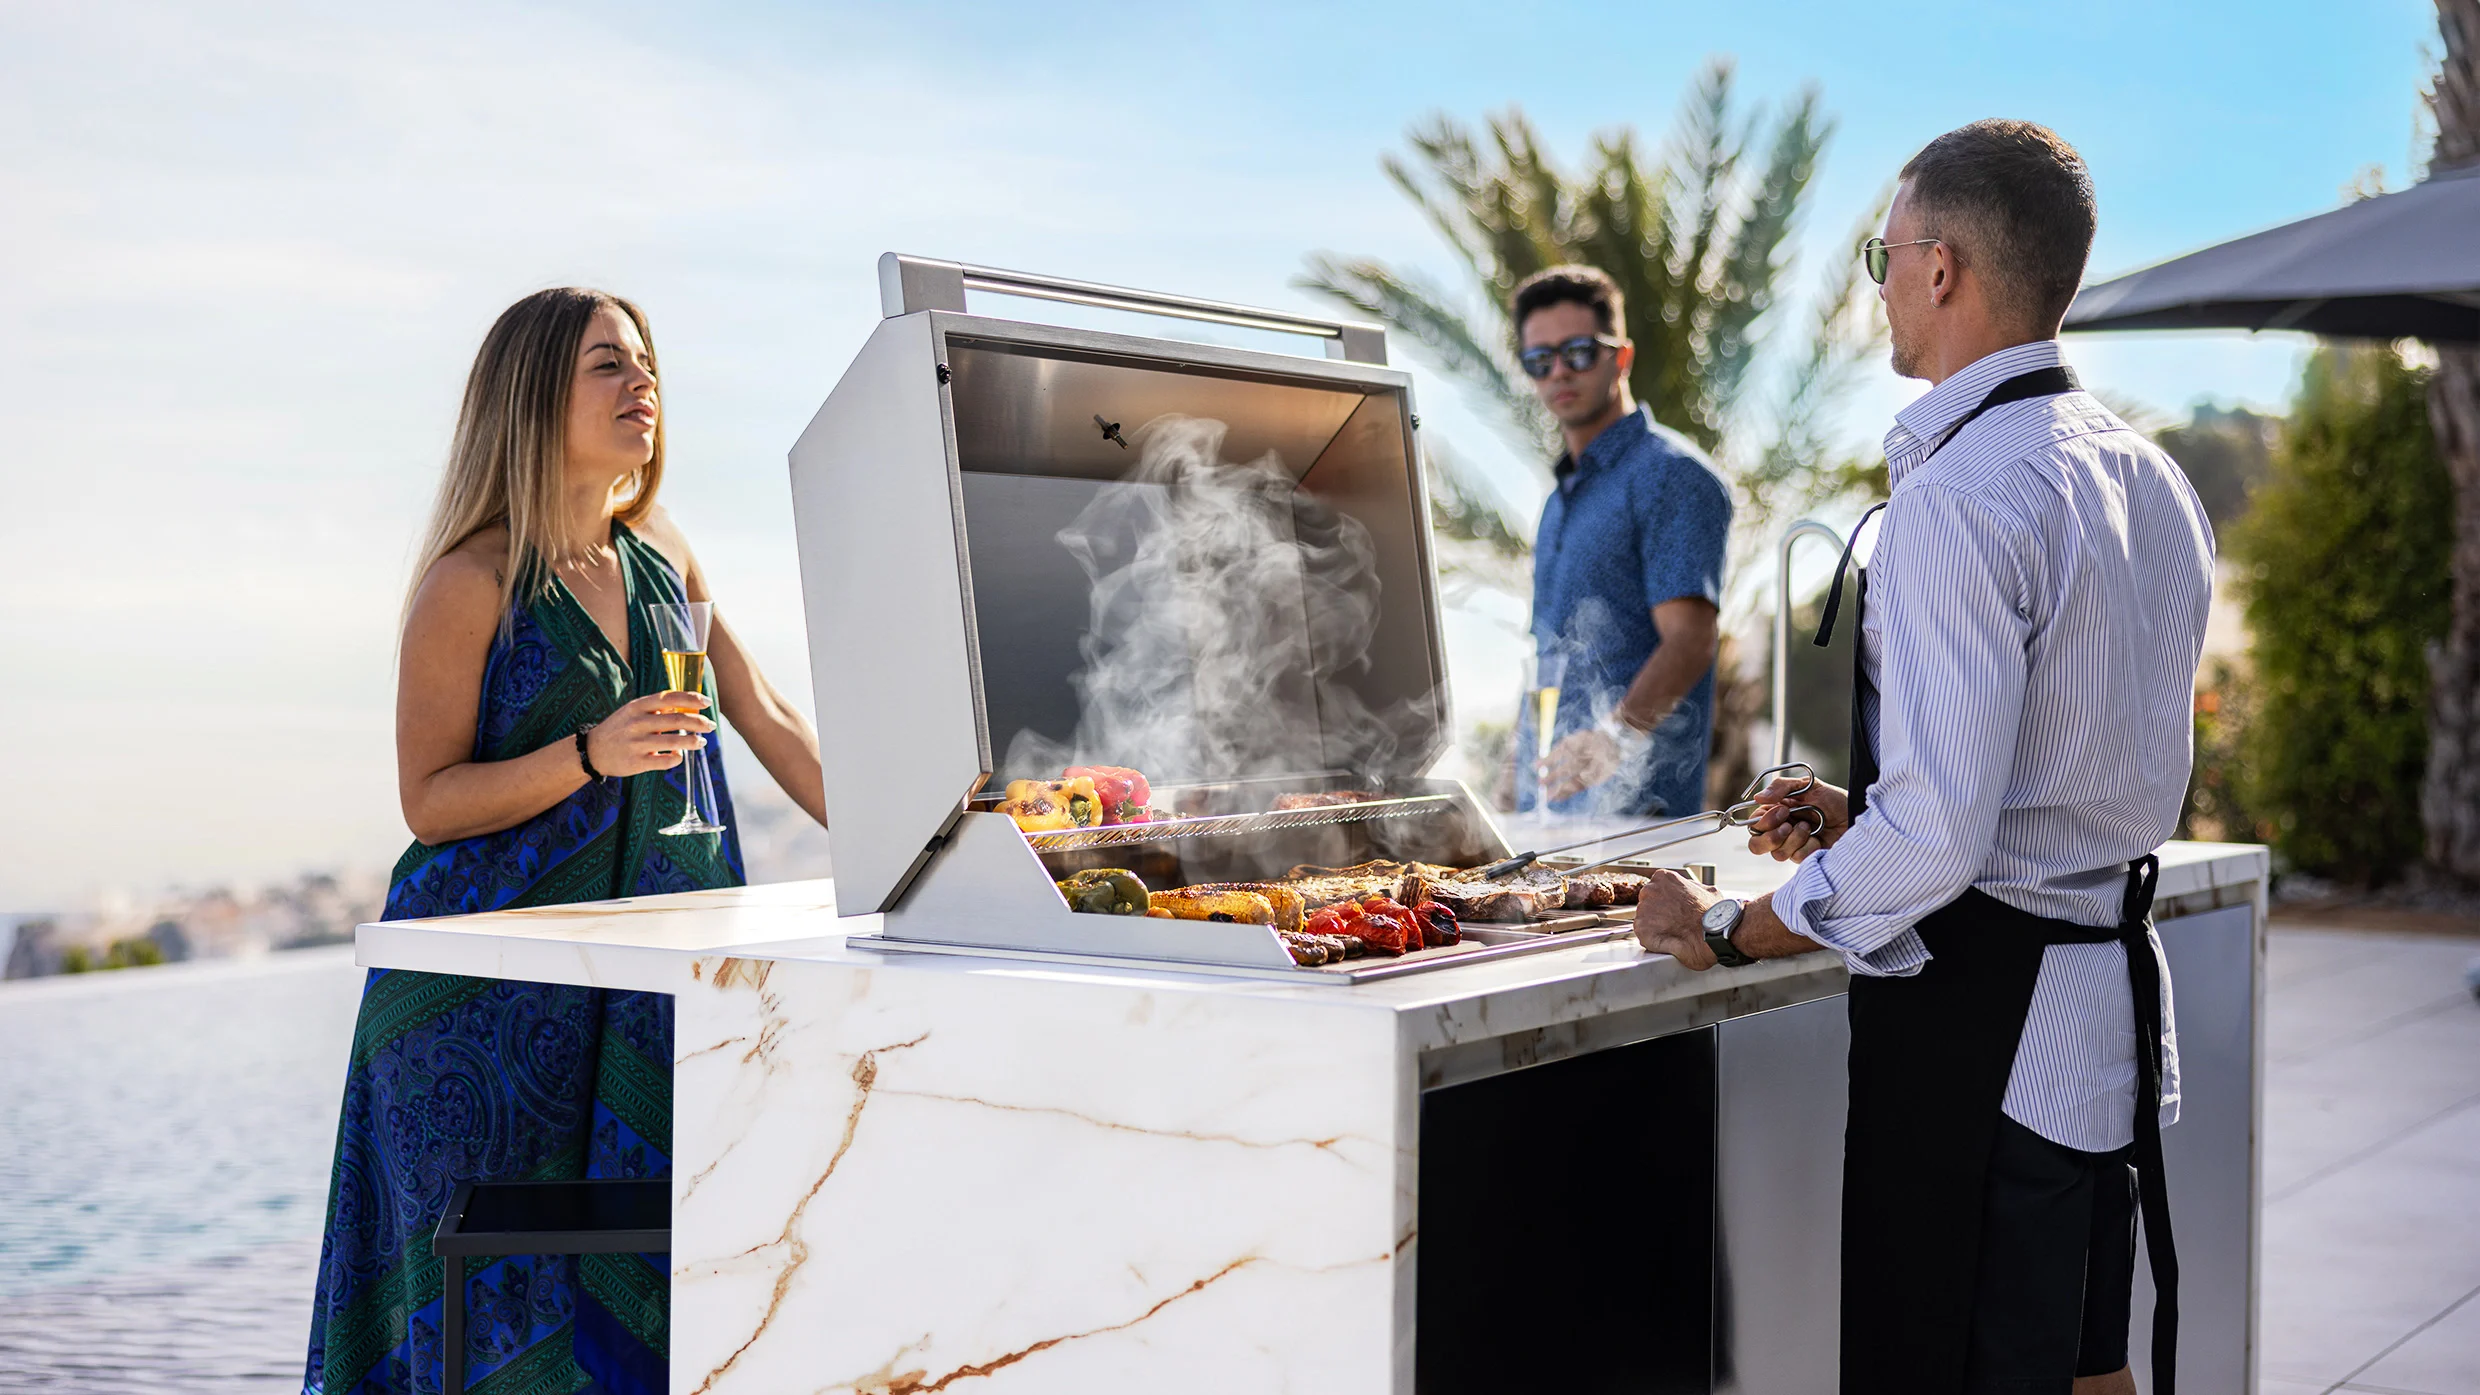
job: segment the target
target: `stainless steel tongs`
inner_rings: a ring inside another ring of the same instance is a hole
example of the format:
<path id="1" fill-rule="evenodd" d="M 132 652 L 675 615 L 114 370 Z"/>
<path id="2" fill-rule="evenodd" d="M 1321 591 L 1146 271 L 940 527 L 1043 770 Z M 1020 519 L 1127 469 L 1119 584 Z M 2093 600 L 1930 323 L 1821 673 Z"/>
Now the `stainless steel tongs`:
<path id="1" fill-rule="evenodd" d="M 1786 800 L 1808 793 L 1817 784 L 1814 769 L 1805 762 L 1792 762 L 1761 771 L 1744 790 L 1742 800 L 1724 809 L 1709 810 L 1612 835 L 1535 853 L 1521 854 L 1477 870 L 1484 880 L 1524 869 L 1541 857 L 1651 832 L 1664 834 L 1656 840 L 1623 853 L 1559 871 L 1564 876 L 1637 858 L 1661 848 L 1726 829 L 1751 825 L 1772 802 L 1757 798 L 1776 776 L 1788 776 L 1795 784 L 1782 795 Z M 1808 804 L 1784 805 L 1792 818 L 1804 817 L 1813 833 L 1822 835 L 1827 818 L 1821 808 Z"/>

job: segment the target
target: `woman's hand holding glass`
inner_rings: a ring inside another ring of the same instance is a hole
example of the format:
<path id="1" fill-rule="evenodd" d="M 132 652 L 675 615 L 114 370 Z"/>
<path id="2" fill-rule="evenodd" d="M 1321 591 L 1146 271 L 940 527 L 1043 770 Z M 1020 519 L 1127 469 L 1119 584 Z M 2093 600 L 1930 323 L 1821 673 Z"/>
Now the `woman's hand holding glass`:
<path id="1" fill-rule="evenodd" d="M 705 748 L 704 733 L 716 730 L 714 721 L 698 713 L 712 704 L 703 694 L 683 691 L 667 691 L 631 700 L 587 732 L 587 750 L 595 770 L 606 776 L 626 776 L 678 767 L 687 753 Z"/>
<path id="2" fill-rule="evenodd" d="M 1781 860 L 1801 861 L 1818 847 L 1830 846 L 1851 826 L 1848 791 L 1819 780 L 1809 781 L 1778 777 L 1751 798 L 1762 808 L 1748 826 L 1750 852 Z M 1795 811 L 1800 805 L 1816 809 L 1824 818 L 1822 829 L 1812 829 L 1810 817 Z"/>

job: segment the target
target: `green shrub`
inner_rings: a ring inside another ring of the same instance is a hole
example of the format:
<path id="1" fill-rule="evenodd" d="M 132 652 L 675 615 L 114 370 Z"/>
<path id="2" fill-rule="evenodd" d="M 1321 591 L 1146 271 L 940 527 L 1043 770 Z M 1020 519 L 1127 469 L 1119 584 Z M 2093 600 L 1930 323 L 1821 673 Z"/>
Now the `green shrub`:
<path id="1" fill-rule="evenodd" d="M 2268 842 L 2275 832 L 2271 823 L 2258 816 L 2249 802 L 2256 783 L 2248 758 L 2254 715 L 2253 688 L 2245 672 L 2225 659 L 2209 659 L 2198 681 L 2193 721 L 2194 757 L 2189 786 L 2176 836 L 2185 839 L 2239 842 Z"/>
<path id="2" fill-rule="evenodd" d="M 2293 865 L 2313 874 L 2369 884 L 2385 881 L 2421 854 L 2418 795 L 2426 754 L 2427 646 L 2443 634 L 2448 618 L 2452 502 L 2450 481 L 2434 449 L 2425 402 L 2425 376 L 2386 347 L 2326 347 L 2313 354 L 2267 478 L 2225 548 L 2240 566 L 2255 678 L 2254 714 L 2244 738 L 2245 791 L 2239 800 Z"/>

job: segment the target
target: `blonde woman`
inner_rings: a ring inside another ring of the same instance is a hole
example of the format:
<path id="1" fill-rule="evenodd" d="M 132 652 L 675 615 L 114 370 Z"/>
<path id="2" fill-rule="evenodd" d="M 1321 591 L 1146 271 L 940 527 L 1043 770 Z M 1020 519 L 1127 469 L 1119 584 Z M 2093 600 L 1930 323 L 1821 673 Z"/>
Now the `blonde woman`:
<path id="1" fill-rule="evenodd" d="M 709 597 L 688 542 L 655 502 L 665 466 L 659 376 L 647 320 L 632 303 L 599 292 L 563 287 L 512 305 L 489 330 L 469 376 L 456 435 L 403 622 L 397 724 L 400 796 L 415 842 L 395 868 L 385 916 L 401 919 L 739 885 L 744 872 L 719 762 L 713 765 L 724 833 L 663 835 L 684 808 L 683 749 L 715 751 L 709 695 L 668 691 L 646 607 Z M 367 982 L 349 1065 L 305 1382 L 307 1392 L 361 1395 L 440 1388 L 440 1273 L 426 1243 L 459 1181 L 668 1173 L 672 1015 L 669 996 L 375 969 Z M 608 1392 L 666 1389 L 668 1283 L 659 1256 L 508 1257 L 467 1272 L 467 1388 L 569 1392 L 588 1377 Z M 720 707 L 761 765 L 811 817 L 826 821 L 815 733 L 764 679 L 718 616 L 708 649 Z"/>

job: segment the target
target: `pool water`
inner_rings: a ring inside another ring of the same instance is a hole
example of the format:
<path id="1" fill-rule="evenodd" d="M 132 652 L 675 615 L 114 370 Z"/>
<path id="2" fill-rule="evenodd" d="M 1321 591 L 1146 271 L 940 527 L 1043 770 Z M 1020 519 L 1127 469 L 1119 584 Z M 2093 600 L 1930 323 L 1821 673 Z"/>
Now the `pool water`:
<path id="1" fill-rule="evenodd" d="M 345 1063 L 363 976 L 344 946 L 280 954 L 256 961 L 187 964 L 0 985 L 0 1390 L 11 1392 L 298 1392 Z"/>

